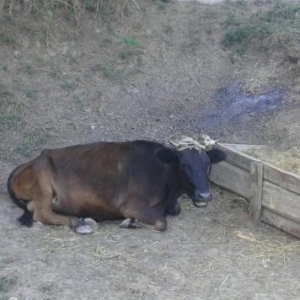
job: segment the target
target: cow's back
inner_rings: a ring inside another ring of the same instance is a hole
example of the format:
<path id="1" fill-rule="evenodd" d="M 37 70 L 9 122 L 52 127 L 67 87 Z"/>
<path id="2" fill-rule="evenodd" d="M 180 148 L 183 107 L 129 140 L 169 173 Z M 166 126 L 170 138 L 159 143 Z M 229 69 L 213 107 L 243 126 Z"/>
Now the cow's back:
<path id="1" fill-rule="evenodd" d="M 169 171 L 164 164 L 159 161 L 156 156 L 157 151 L 164 147 L 158 143 L 143 141 L 133 141 L 135 142 L 115 143 L 99 143 L 74 146 L 61 149 L 50 150 L 46 150 L 41 153 L 40 159 L 46 159 L 53 170 L 54 209 L 61 213 L 85 217 L 85 216 L 92 217 L 98 220 L 122 218 L 121 208 L 133 197 L 144 196 L 140 201 L 147 201 L 154 205 L 161 200 L 165 193 L 164 186 L 164 181 Z"/>

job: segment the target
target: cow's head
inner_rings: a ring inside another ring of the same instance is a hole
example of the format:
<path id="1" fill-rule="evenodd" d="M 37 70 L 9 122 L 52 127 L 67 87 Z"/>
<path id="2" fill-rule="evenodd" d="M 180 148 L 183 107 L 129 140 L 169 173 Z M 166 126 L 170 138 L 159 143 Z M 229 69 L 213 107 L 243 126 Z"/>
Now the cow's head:
<path id="1" fill-rule="evenodd" d="M 209 178 L 210 164 L 214 164 L 224 160 L 226 156 L 224 152 L 220 150 L 216 149 L 211 150 L 207 151 L 204 150 L 200 151 L 196 149 L 186 149 L 178 152 L 181 168 L 181 173 L 183 192 L 187 194 L 193 201 L 194 205 L 198 207 L 206 205 L 208 201 L 212 200 L 209 183 Z"/>
<path id="2" fill-rule="evenodd" d="M 181 193 L 187 194 L 192 200 L 195 206 L 199 207 L 204 206 L 212 199 L 210 189 L 208 175 L 209 177 L 210 164 L 218 163 L 226 159 L 226 155 L 222 150 L 214 149 L 208 151 L 202 150 L 201 151 L 194 148 L 188 148 L 180 151 L 164 150 L 159 152 L 158 155 L 159 159 L 165 163 L 171 164 L 175 162 L 179 165 L 179 177 L 181 188 Z"/>

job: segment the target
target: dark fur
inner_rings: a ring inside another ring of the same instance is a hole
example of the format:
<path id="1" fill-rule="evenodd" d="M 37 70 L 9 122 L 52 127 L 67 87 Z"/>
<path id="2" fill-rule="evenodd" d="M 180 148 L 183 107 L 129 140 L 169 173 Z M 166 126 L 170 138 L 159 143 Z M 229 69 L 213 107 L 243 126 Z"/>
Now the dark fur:
<path id="1" fill-rule="evenodd" d="M 224 159 L 224 153 L 219 151 L 205 152 L 200 153 L 195 150 L 186 150 L 179 152 L 158 143 L 147 141 L 134 141 L 121 143 L 97 143 L 43 151 L 40 156 L 33 160 L 16 168 L 9 177 L 7 185 L 9 194 L 16 205 L 23 209 L 24 213 L 19 220 L 24 225 L 31 226 L 33 220 L 46 224 L 76 226 L 80 223 L 78 218 L 90 217 L 98 221 L 128 218 L 137 219 L 145 224 L 148 228 L 161 231 L 166 229 L 166 215 L 176 215 L 180 213 L 180 207 L 177 200 L 184 192 L 196 203 L 210 200 L 209 194 L 208 173 L 210 160 L 216 163 Z"/>

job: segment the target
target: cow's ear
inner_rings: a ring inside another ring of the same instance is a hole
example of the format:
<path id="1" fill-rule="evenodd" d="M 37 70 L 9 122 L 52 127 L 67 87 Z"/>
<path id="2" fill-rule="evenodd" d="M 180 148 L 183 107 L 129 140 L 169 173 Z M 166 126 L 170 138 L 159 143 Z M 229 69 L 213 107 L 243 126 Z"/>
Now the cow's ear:
<path id="1" fill-rule="evenodd" d="M 226 153 L 221 150 L 217 149 L 214 149 L 210 150 L 206 152 L 210 159 L 210 162 L 213 164 L 215 164 L 225 160 L 226 158 Z"/>
<path id="2" fill-rule="evenodd" d="M 163 149 L 158 150 L 156 154 L 157 158 L 162 162 L 166 164 L 170 164 L 175 163 L 179 161 L 179 159 L 175 151 L 171 151 L 173 150 L 167 148 L 163 148 Z"/>

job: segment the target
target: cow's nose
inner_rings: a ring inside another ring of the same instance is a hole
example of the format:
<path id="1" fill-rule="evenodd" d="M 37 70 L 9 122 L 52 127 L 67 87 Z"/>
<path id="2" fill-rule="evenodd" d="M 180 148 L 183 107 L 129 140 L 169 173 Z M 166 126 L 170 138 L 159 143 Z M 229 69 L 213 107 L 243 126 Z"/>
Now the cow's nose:
<path id="1" fill-rule="evenodd" d="M 198 197 L 196 198 L 200 198 L 207 201 L 210 200 L 211 200 L 212 197 L 210 192 L 198 192 L 197 195 Z"/>

